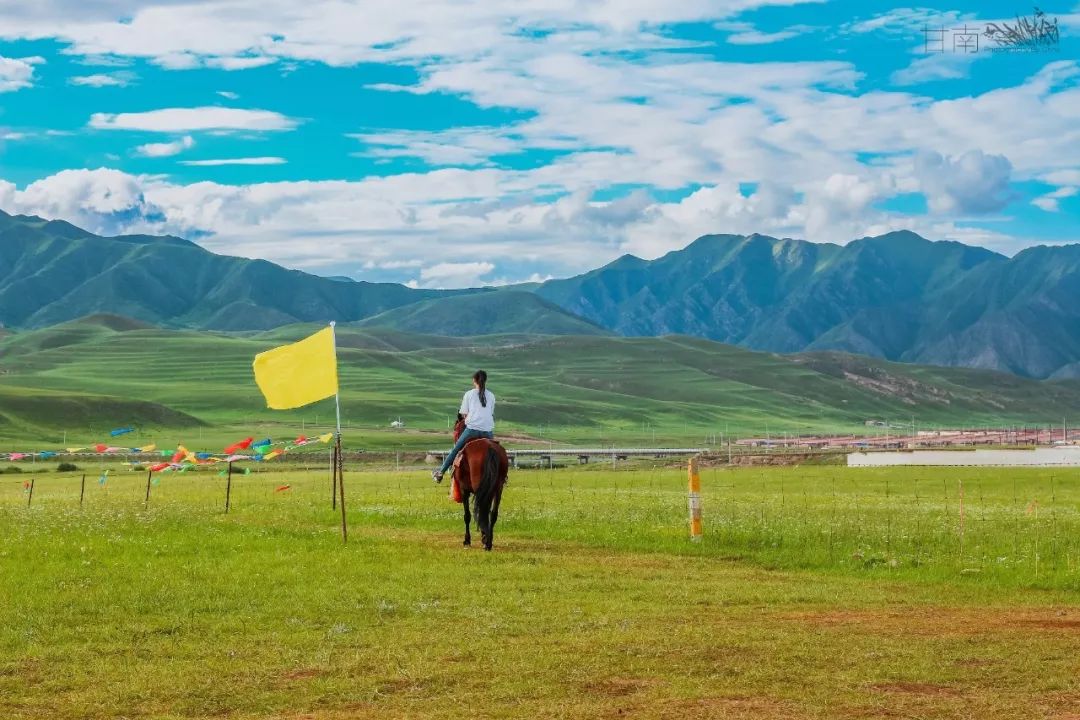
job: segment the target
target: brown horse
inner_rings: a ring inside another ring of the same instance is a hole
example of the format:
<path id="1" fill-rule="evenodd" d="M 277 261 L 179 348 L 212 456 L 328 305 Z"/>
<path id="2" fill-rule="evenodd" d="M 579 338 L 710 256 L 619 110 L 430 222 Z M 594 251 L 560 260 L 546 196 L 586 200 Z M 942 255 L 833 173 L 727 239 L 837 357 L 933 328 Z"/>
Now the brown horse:
<path id="1" fill-rule="evenodd" d="M 478 438 L 467 443 L 462 449 L 455 465 L 453 483 L 460 492 L 460 500 L 463 504 L 465 529 L 464 546 L 471 546 L 470 526 L 471 522 L 469 502 L 470 494 L 474 499 L 474 512 L 484 548 L 490 552 L 492 548 L 494 527 L 497 521 L 502 492 L 508 476 L 509 462 L 505 449 L 497 442 L 483 438 Z M 455 444 L 466 426 L 460 417 L 453 431 Z"/>

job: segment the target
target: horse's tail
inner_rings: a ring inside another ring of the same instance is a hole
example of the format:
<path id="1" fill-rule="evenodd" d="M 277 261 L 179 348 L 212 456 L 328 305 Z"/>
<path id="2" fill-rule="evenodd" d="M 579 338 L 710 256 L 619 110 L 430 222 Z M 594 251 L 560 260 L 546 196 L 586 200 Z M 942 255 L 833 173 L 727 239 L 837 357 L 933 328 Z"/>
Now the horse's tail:
<path id="1" fill-rule="evenodd" d="M 480 482 L 474 494 L 474 513 L 478 519 L 482 517 L 486 518 L 491 508 L 498 482 L 500 465 L 498 454 L 493 446 L 489 446 L 482 468 Z"/>

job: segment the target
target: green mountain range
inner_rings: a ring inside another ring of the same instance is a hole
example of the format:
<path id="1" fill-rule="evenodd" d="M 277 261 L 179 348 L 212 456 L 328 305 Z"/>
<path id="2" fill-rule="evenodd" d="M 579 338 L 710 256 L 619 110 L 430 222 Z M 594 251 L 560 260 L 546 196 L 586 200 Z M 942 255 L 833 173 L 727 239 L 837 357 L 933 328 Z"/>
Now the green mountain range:
<path id="1" fill-rule="evenodd" d="M 471 336 L 488 334 L 661 336 L 671 334 L 696 336 L 753 349 L 781 352 L 835 350 L 906 362 L 999 370 L 1036 378 L 1080 378 L 1080 245 L 1030 248 L 1012 258 L 955 242 L 932 242 L 908 231 L 860 239 L 843 246 L 761 236 L 709 235 L 651 262 L 630 255 L 577 277 L 507 288 L 442 291 L 315 276 L 262 261 L 216 255 L 187 240 L 144 236 L 100 237 L 63 222 L 0 213 L 0 326 L 35 329 L 98 313 L 114 313 L 158 326 L 236 331 L 266 330 L 293 323 L 335 320 L 428 335 Z"/>
<path id="2" fill-rule="evenodd" d="M 497 292 L 480 292 L 473 294 L 431 299 L 387 311 L 361 321 L 358 325 L 372 327 L 386 327 L 416 333 L 457 337 L 485 335 L 494 332 L 501 334 L 516 333 L 531 335 L 609 335 L 614 334 L 589 321 L 567 312 L 550 302 L 532 293 L 520 290 L 507 289 Z"/>
<path id="3" fill-rule="evenodd" d="M 895 232 L 838 246 L 762 236 L 711 235 L 651 262 L 627 255 L 604 267 L 577 277 L 546 282 L 534 291 L 563 308 L 625 336 L 652 336 L 673 333 L 694 335 L 756 349 L 784 352 L 836 350 L 908 362 L 1000 370 L 1033 377 L 1080 377 L 1080 245 L 1030 248 L 1011 259 L 990 251 L 953 242 L 931 242 L 911 232 Z"/>
<path id="4" fill-rule="evenodd" d="M 34 217 L 0 214 L 0 325 L 19 327 L 42 327 L 97 313 L 112 313 L 160 325 L 226 330 L 268 329 L 300 321 L 358 320 L 392 308 L 455 292 L 413 289 L 392 283 L 343 282 L 280 267 L 270 262 L 217 255 L 181 238 L 137 236 L 99 237 L 62 221 L 47 221 Z"/>

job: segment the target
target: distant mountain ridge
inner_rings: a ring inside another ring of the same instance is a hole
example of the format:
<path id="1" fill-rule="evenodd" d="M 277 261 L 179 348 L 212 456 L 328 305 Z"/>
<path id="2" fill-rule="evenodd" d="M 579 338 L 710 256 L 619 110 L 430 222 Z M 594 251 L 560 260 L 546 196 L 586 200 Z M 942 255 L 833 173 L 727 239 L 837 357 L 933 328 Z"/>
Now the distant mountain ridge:
<path id="1" fill-rule="evenodd" d="M 907 231 L 859 239 L 843 246 L 756 235 L 708 235 L 652 261 L 628 255 L 576 277 L 506 288 L 447 291 L 315 276 L 262 261 L 216 255 L 187 240 L 144 236 L 100 237 L 67 223 L 0 213 L 0 325 L 21 328 L 43 327 L 99 313 L 114 313 L 159 326 L 222 330 L 264 330 L 300 322 L 340 321 L 445 336 L 494 334 L 585 335 L 612 333 L 627 336 L 691 335 L 759 350 L 782 352 L 833 350 L 908 362 L 999 370 L 1037 378 L 1080 378 L 1080 245 L 1030 248 L 1012 257 L 955 242 L 933 242 Z"/>
<path id="2" fill-rule="evenodd" d="M 217 255 L 181 238 L 140 236 L 100 237 L 62 221 L 46 221 L 35 217 L 13 216 L 0 212 L 0 324 L 18 327 L 46 326 L 98 313 L 113 313 L 159 325 L 224 330 L 268 329 L 293 322 L 361 319 L 393 308 L 431 298 L 455 295 L 456 291 L 419 290 L 392 283 L 344 282 L 287 269 L 266 261 Z"/>
<path id="3" fill-rule="evenodd" d="M 413 333 L 462 337 L 501 333 L 516 333 L 536 335 L 609 335 L 613 333 L 588 320 L 581 318 L 534 294 L 523 290 L 507 289 L 497 292 L 485 292 L 432 299 L 393 309 L 361 321 L 358 325 L 370 327 L 384 327 Z"/>
<path id="4" fill-rule="evenodd" d="M 999 370 L 1032 377 L 1080 377 L 1080 245 L 1029 248 L 1011 259 L 992 251 L 955 242 L 931 242 L 909 231 L 856 240 L 844 246 L 762 236 L 709 235 L 651 262 L 627 255 L 604 267 L 573 278 L 548 281 L 534 291 L 542 297 L 619 334 L 633 336 L 688 334 L 755 349 L 782 352 L 836 350 L 907 362 Z"/>

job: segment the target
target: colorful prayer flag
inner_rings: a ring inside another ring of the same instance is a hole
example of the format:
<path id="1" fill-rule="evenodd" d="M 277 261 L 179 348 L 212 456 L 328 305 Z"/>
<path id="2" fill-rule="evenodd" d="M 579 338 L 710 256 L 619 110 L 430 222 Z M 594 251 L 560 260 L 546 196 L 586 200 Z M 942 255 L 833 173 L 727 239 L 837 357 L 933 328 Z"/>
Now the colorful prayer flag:
<path id="1" fill-rule="evenodd" d="M 253 441 L 253 437 L 249 437 L 225 448 L 223 452 L 227 455 L 235 454 L 239 450 L 248 448 Z"/>
<path id="2" fill-rule="evenodd" d="M 272 349 L 256 355 L 253 365 L 256 382 L 271 409 L 289 409 L 301 407 L 337 394 L 338 382 L 334 329 L 329 327 L 298 342 Z"/>
<path id="3" fill-rule="evenodd" d="M 115 437 L 129 433 L 134 431 L 134 428 L 130 427 L 121 428 L 115 429 L 110 432 L 110 437 Z"/>

